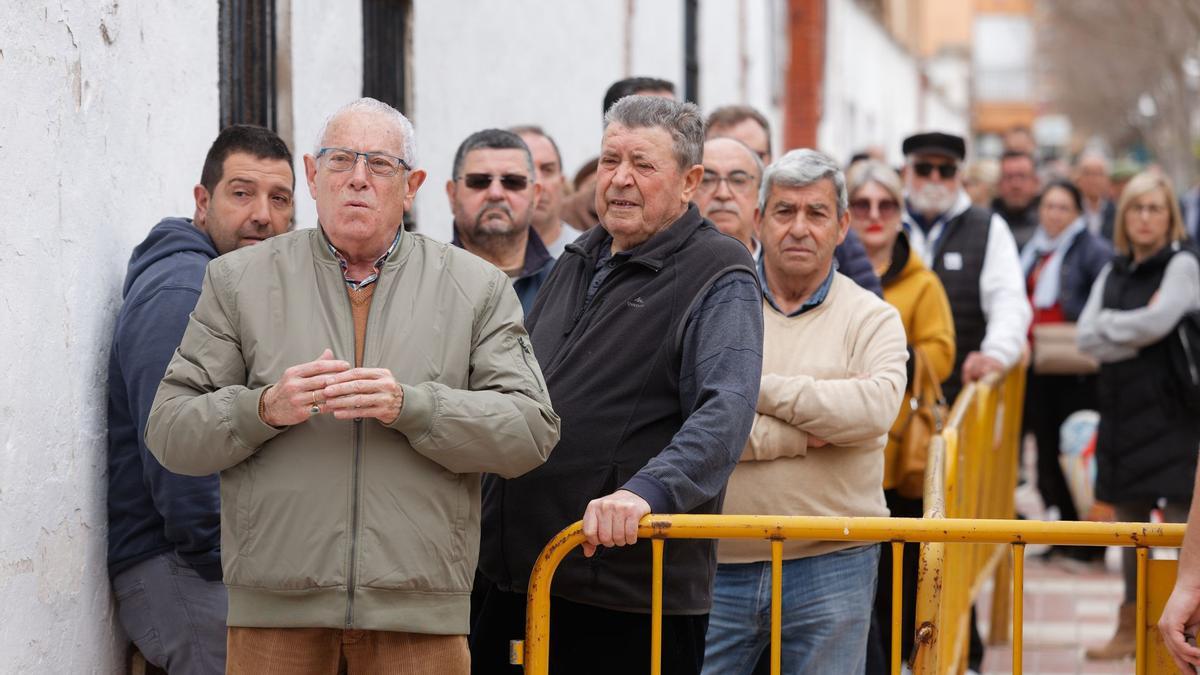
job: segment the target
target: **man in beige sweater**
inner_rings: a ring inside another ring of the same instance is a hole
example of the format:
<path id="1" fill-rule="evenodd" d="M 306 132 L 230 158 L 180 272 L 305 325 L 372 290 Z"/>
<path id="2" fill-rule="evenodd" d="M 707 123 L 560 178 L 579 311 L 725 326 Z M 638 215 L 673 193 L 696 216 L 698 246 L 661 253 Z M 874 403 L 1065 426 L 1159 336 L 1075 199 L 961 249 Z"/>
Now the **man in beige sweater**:
<path id="1" fill-rule="evenodd" d="M 765 169 L 756 222 L 763 253 L 758 263 L 762 288 L 765 332 L 762 380 L 751 437 L 728 484 L 723 513 L 840 516 L 887 516 L 882 487 L 885 439 L 905 389 L 906 337 L 897 310 L 837 272 L 832 254 L 848 229 L 847 194 L 843 175 L 831 158 L 811 150 L 794 150 Z M 794 540 L 784 543 L 782 665 L 786 673 L 862 673 L 865 666 L 865 650 L 875 587 L 878 544 Z M 713 604 L 706 642 L 704 673 L 749 674 L 770 640 L 770 548 L 764 541 L 730 540 L 720 542 Z"/>

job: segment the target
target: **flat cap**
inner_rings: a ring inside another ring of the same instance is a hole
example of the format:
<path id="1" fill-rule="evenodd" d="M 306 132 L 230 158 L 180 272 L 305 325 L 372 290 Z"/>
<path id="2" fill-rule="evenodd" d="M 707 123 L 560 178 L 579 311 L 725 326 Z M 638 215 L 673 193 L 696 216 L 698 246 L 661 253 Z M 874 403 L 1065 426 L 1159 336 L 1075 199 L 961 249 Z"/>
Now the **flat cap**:
<path id="1" fill-rule="evenodd" d="M 961 160 L 965 159 L 965 143 L 963 138 L 956 135 L 938 132 L 927 132 L 913 135 L 903 140 L 902 151 L 905 156 L 916 154 L 926 154 L 943 155 Z"/>

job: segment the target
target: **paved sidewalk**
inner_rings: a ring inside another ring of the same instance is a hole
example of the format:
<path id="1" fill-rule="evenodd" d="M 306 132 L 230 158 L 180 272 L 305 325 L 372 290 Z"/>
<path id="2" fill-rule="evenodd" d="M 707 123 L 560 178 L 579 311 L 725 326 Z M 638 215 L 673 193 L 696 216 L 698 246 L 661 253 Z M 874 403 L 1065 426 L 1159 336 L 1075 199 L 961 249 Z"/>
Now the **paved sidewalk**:
<path id="1" fill-rule="evenodd" d="M 1031 554 L 1027 557 L 1025 571 L 1024 674 L 1039 675 L 1134 673 L 1134 661 L 1130 659 L 1115 662 L 1089 661 L 1084 658 L 1084 648 L 1105 643 L 1115 630 L 1117 610 L 1122 597 L 1122 583 L 1118 573 L 1097 566 L 1066 569 L 1057 562 L 1045 562 Z M 984 675 L 1011 674 L 1011 646 L 1004 645 L 988 649 L 984 663 Z M 989 590 L 980 606 L 981 628 L 986 639 L 987 604 L 991 600 Z"/>

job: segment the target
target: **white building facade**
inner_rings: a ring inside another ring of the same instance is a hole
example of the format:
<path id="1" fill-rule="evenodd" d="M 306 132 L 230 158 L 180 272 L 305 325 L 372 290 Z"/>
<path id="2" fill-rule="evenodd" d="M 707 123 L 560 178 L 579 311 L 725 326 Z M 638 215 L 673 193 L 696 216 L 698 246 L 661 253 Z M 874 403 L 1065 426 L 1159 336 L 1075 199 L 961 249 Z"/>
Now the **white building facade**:
<path id="1" fill-rule="evenodd" d="M 5 102 L 0 124 L 0 258 L 0 321 L 7 390 L 0 400 L 0 596 L 6 616 L 0 636 L 0 671 L 28 673 L 114 673 L 122 670 L 127 645 L 116 622 L 106 570 L 106 374 L 112 327 L 130 251 L 163 216 L 190 216 L 204 155 L 219 129 L 222 79 L 219 51 L 220 3 L 157 3 L 144 0 L 29 0 L 0 6 L 0 86 Z M 599 151 L 602 93 L 616 79 L 641 74 L 673 80 L 682 94 L 687 63 L 685 3 L 648 0 L 603 3 L 590 0 L 456 0 L 414 3 L 409 18 L 407 110 L 417 129 L 418 164 L 430 174 L 415 203 L 418 231 L 448 241 L 452 226 L 444 188 L 458 142 L 479 128 L 538 123 L 557 139 L 568 175 Z M 297 227 L 315 227 L 315 209 L 307 193 L 301 156 L 312 151 L 325 116 L 363 92 L 363 13 L 361 0 L 274 0 L 277 125 L 297 157 Z M 841 161 L 861 144 L 896 145 L 915 123 L 913 65 L 866 22 L 852 0 L 828 0 L 830 41 L 821 145 Z M 749 103 L 773 120 L 775 148 L 781 148 L 787 45 L 787 0 L 700 1 L 695 12 L 698 98 L 706 112 L 723 103 Z"/>

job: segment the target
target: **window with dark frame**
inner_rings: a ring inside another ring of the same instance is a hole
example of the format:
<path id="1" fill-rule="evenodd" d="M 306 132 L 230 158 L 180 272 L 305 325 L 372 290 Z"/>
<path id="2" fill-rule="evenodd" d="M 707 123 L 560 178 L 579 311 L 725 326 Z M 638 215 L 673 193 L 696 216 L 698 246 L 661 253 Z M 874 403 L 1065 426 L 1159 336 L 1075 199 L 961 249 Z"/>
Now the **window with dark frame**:
<path id="1" fill-rule="evenodd" d="M 363 29 L 363 96 L 374 98 L 390 105 L 410 117 L 409 68 L 411 14 L 412 0 L 362 0 Z M 404 211 L 404 229 L 410 231 L 417 229 L 412 209 Z"/>
<path id="2" fill-rule="evenodd" d="M 408 115 L 408 52 L 411 11 L 411 0 L 363 0 L 362 6 L 363 24 L 363 95 L 380 100 Z"/>
<path id="3" fill-rule="evenodd" d="M 276 130 L 275 0 L 219 0 L 219 58 L 220 128 L 239 123 L 255 124 Z"/>
<path id="4" fill-rule="evenodd" d="M 685 68 L 683 94 L 685 100 L 699 105 L 699 79 L 698 28 L 699 0 L 684 0 L 684 64 Z"/>

